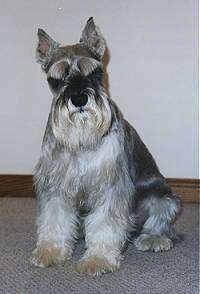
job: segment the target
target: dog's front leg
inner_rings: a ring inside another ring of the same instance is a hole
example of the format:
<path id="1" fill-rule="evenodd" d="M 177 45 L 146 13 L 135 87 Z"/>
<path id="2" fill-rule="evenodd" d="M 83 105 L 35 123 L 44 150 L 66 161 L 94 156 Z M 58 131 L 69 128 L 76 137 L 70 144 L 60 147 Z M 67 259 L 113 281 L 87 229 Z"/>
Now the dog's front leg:
<path id="1" fill-rule="evenodd" d="M 101 203 L 96 207 L 92 209 L 92 213 L 87 216 L 85 220 L 85 235 L 86 247 L 87 249 L 84 255 L 76 265 L 76 270 L 80 273 L 85 273 L 91 275 L 99 275 L 103 273 L 115 271 L 119 269 L 121 258 L 122 260 L 121 250 L 126 240 L 128 228 L 128 212 L 127 201 L 123 201 L 122 195 L 119 200 L 116 190 L 118 189 L 109 188 L 111 189 L 105 193 L 105 197 Z"/>
<path id="2" fill-rule="evenodd" d="M 60 193 L 57 195 L 42 195 L 40 202 L 39 214 L 38 219 L 38 228 L 37 233 L 38 237 L 37 246 L 32 255 L 31 262 L 35 265 L 41 267 L 47 267 L 51 265 L 56 264 L 70 258 L 72 254 L 74 240 L 76 236 L 76 229 L 77 221 L 75 213 L 71 207 L 69 202 L 64 194 Z"/>
<path id="3" fill-rule="evenodd" d="M 103 207 L 101 207 L 90 215 L 89 215 L 85 221 L 86 245 L 87 249 L 84 255 L 81 259 L 76 266 L 76 270 L 80 273 L 86 273 L 90 275 L 99 275 L 103 273 L 116 271 L 120 267 L 121 255 L 121 249 L 126 237 L 126 233 L 124 229 L 110 221 L 108 215 L 105 214 Z"/>

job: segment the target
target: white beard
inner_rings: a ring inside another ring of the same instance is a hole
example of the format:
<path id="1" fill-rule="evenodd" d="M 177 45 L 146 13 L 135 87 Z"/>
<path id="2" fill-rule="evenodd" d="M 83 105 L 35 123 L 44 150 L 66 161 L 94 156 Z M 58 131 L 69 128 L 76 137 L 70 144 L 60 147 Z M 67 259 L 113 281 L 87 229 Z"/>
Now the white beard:
<path id="1" fill-rule="evenodd" d="M 110 126 L 111 120 L 111 112 L 107 98 L 108 97 L 102 97 L 102 109 L 96 103 L 93 96 L 89 96 L 88 101 L 85 107 L 83 112 L 79 112 L 75 106 L 71 102 L 71 100 L 68 101 L 68 105 L 60 101 L 56 104 L 53 111 L 54 115 L 52 121 L 53 131 L 54 135 L 58 141 L 62 144 L 71 152 L 76 152 L 82 150 L 94 149 L 104 134 Z"/>

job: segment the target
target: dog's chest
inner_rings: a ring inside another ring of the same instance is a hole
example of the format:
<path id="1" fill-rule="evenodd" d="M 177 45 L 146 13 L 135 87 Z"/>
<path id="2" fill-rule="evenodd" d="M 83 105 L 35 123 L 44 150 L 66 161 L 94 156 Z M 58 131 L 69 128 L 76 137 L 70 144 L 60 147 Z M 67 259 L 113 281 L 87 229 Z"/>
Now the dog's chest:
<path id="1" fill-rule="evenodd" d="M 84 191 L 86 193 L 93 193 L 99 189 L 99 185 L 104 185 L 107 177 L 111 176 L 111 172 L 114 168 L 118 157 L 120 152 L 119 144 L 117 139 L 115 135 L 110 134 L 103 139 L 101 144 L 95 150 L 91 150 L 80 152 L 71 158 L 71 159 L 67 174 L 67 180 L 69 183 L 68 188 L 72 189 L 72 193 L 76 194 L 76 192 Z"/>
<path id="2" fill-rule="evenodd" d="M 92 151 L 88 151 L 80 153 L 76 158 L 76 162 L 78 174 L 78 176 L 82 184 L 86 185 L 91 185 L 92 183 L 96 183 L 101 180 L 101 175 L 106 172 L 107 172 L 110 167 L 111 167 L 113 160 L 113 152 L 110 152 L 110 148 L 113 147 L 109 145 L 113 143 L 107 141 L 97 148 L 96 150 Z"/>

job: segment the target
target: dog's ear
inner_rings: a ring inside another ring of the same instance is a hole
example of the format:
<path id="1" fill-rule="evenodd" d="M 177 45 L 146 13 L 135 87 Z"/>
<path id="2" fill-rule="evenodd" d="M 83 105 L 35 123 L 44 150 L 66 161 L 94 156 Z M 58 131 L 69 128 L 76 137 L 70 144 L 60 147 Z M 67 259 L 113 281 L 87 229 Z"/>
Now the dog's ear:
<path id="1" fill-rule="evenodd" d="M 94 17 L 90 17 L 87 22 L 85 27 L 82 32 L 82 36 L 81 37 L 80 42 L 85 44 L 88 48 L 98 59 L 102 59 L 105 52 L 106 47 L 106 43 L 99 29 L 95 24 L 93 18 Z"/>
<path id="2" fill-rule="evenodd" d="M 37 62 L 41 63 L 43 67 L 48 64 L 52 57 L 53 52 L 57 47 L 58 49 L 59 44 L 50 37 L 43 29 L 39 28 L 38 31 L 38 46 L 37 44 L 36 54 Z"/>

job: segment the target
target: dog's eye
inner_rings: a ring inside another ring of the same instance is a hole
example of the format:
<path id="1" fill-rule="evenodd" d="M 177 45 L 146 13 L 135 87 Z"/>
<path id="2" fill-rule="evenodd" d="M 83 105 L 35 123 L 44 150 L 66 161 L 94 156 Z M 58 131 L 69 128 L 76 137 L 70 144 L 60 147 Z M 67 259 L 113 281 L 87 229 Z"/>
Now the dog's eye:
<path id="1" fill-rule="evenodd" d="M 52 91 L 53 90 L 55 92 L 57 92 L 62 86 L 63 82 L 62 80 L 50 77 L 48 77 L 47 80 L 49 85 Z"/>
<path id="2" fill-rule="evenodd" d="M 69 74 L 69 69 L 68 66 L 65 70 L 64 76 L 63 79 L 64 81 L 65 79 Z"/>

